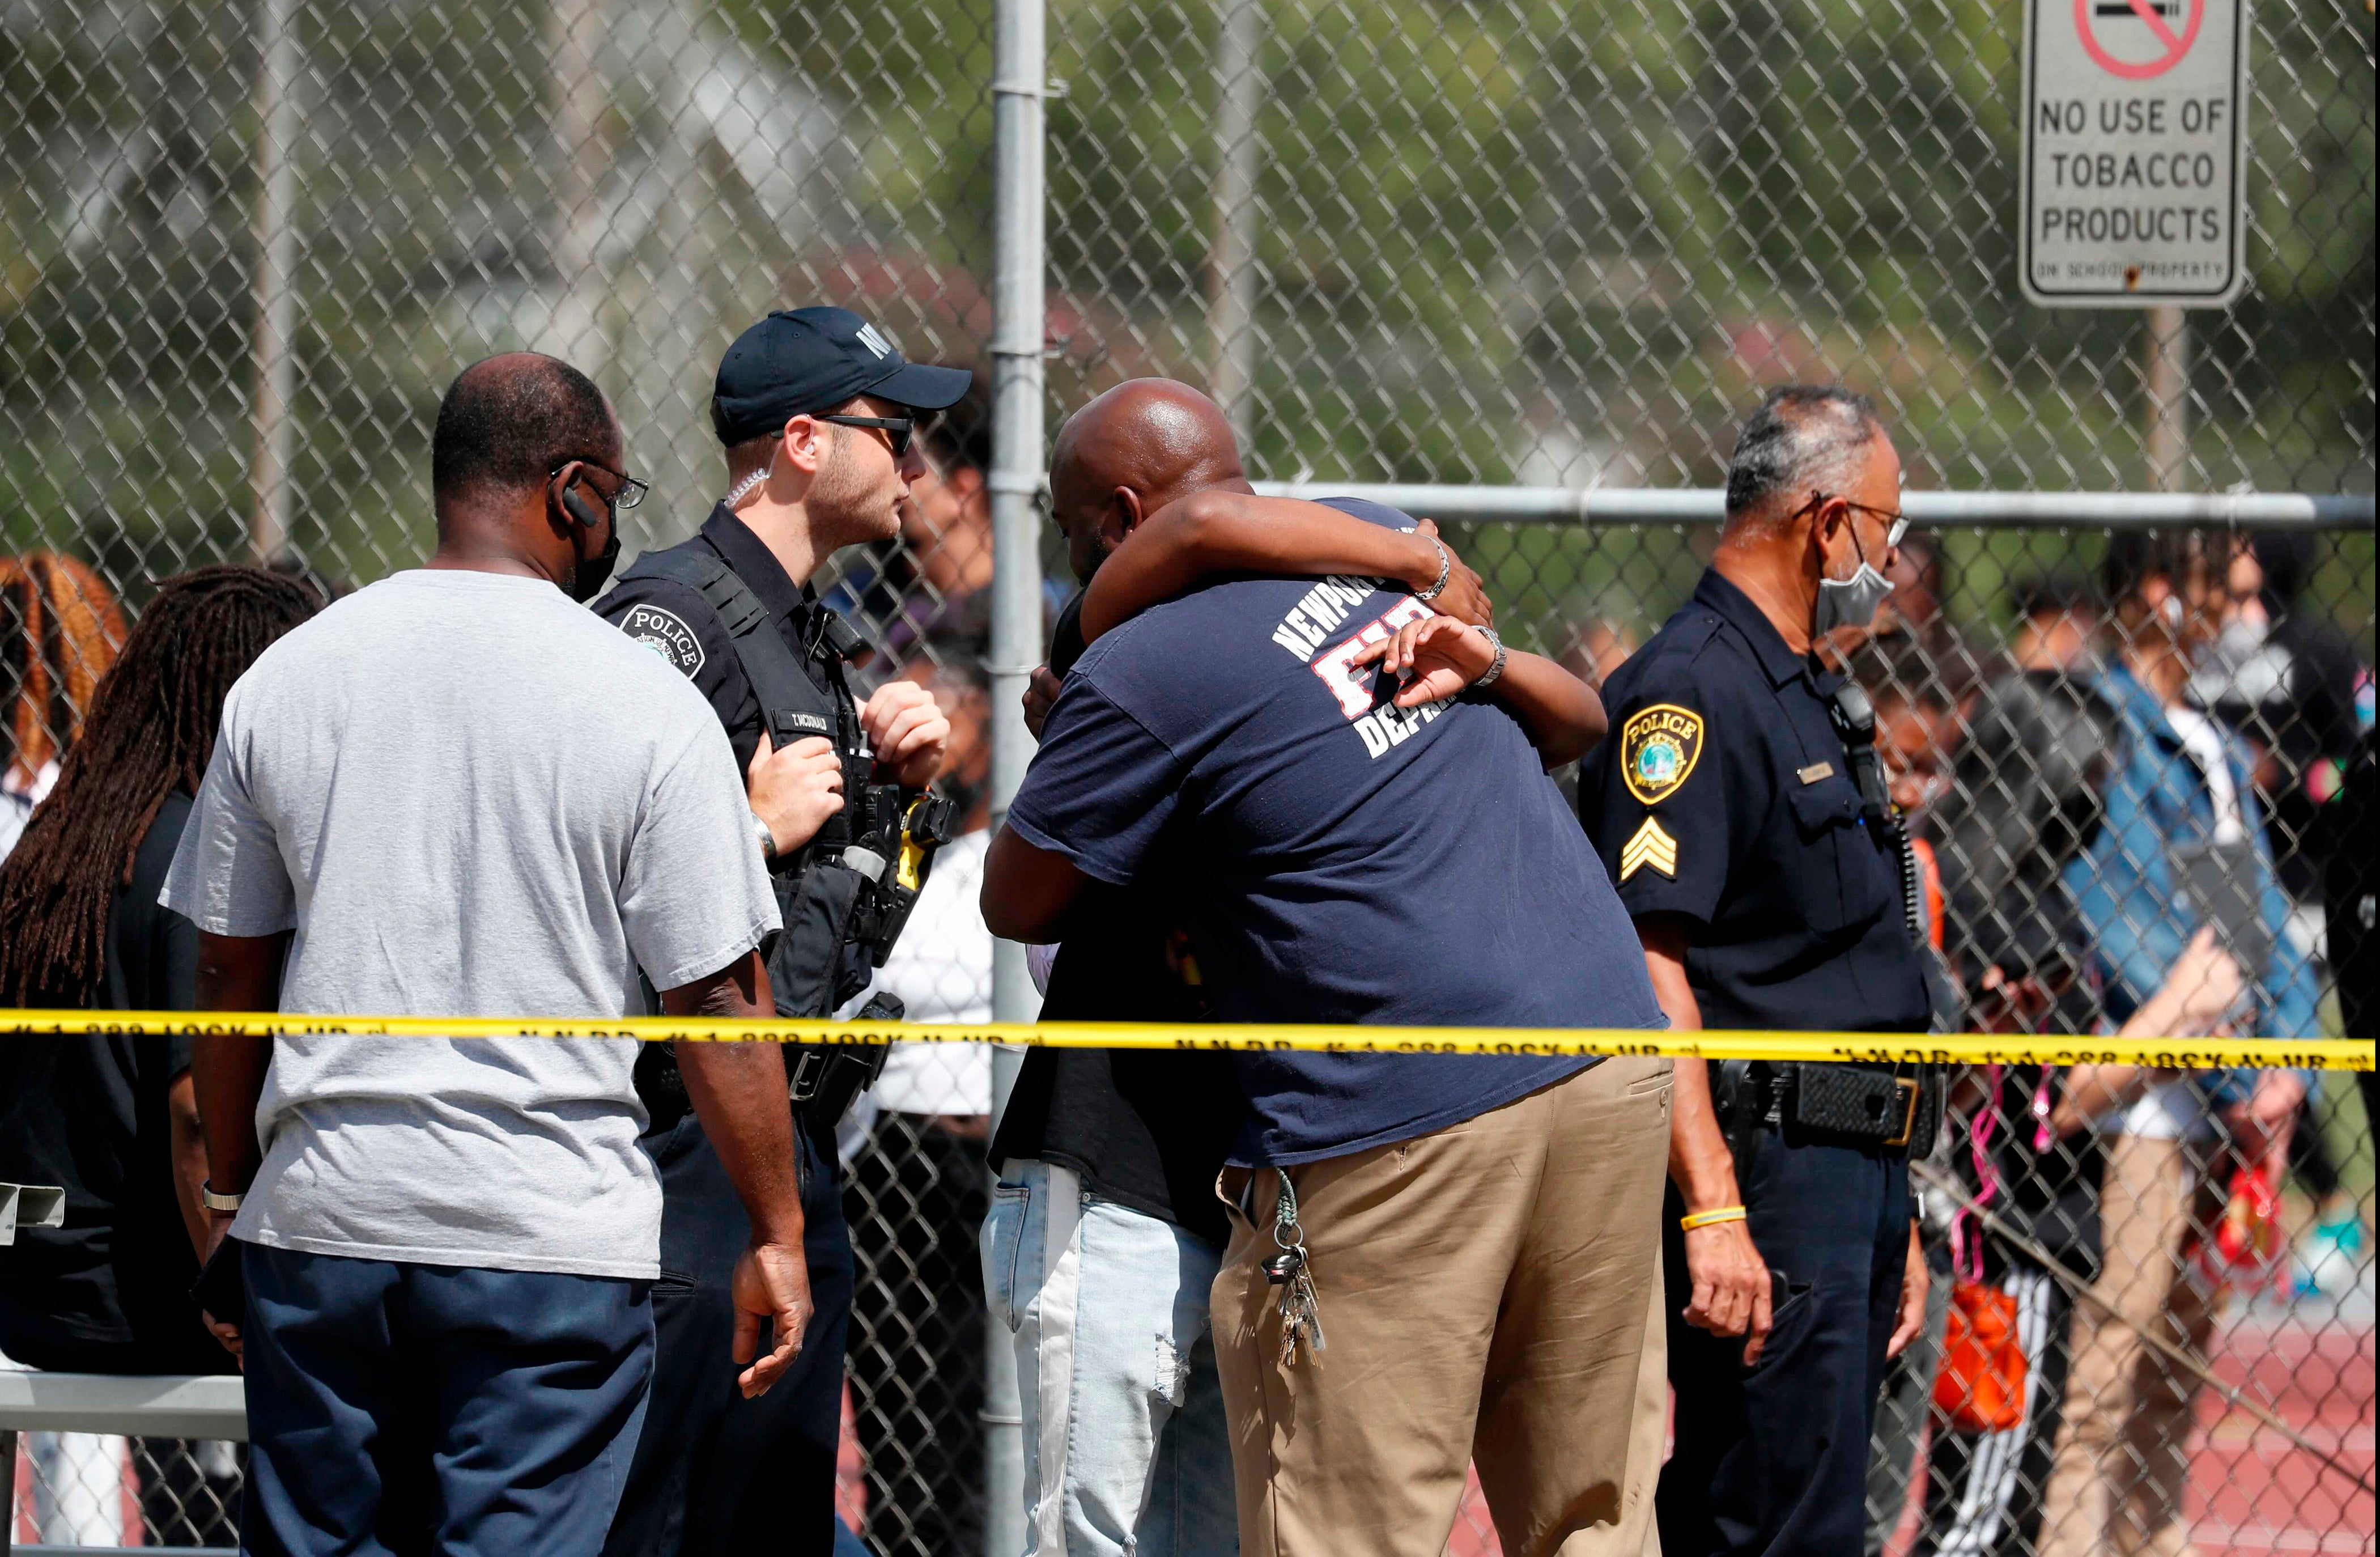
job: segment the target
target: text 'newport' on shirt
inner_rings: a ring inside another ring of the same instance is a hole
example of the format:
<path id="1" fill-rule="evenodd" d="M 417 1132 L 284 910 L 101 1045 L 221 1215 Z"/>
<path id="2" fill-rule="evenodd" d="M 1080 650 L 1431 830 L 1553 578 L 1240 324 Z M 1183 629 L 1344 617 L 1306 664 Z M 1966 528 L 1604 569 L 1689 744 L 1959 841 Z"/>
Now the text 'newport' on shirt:
<path id="1" fill-rule="evenodd" d="M 1220 1015 L 1229 1020 L 1536 1028 L 1661 1028 L 1637 940 L 1609 881 L 1517 722 L 1487 696 L 1470 693 L 1405 711 L 1393 707 L 1394 684 L 1353 658 L 1428 608 L 1368 578 L 1237 578 L 1152 609 L 1093 643 L 1066 681 L 1009 821 L 1028 843 L 1064 854 L 1095 879 L 1124 884 L 1162 858 L 1188 883 L 1183 905 Z M 1243 1157 L 1289 1162 L 1405 1139 L 1500 1105 L 1578 1068 L 1574 1060 L 1270 1053 L 1243 1056 L 1242 1077 L 1257 1124 Z M 1330 505 L 1374 523 L 1410 529 L 1401 513 L 1344 499 Z"/>

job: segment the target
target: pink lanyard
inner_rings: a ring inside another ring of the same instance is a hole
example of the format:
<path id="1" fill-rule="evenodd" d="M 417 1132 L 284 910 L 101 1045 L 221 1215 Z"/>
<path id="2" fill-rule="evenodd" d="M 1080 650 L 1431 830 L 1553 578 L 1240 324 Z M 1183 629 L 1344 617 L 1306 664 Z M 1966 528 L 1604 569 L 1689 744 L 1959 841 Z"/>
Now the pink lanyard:
<path id="1" fill-rule="evenodd" d="M 1994 1064 L 1985 1066 L 1987 1103 L 1970 1123 L 1970 1154 L 1978 1187 L 1971 1207 L 1961 1207 L 1954 1215 L 1951 1227 L 1953 1272 L 1972 1283 L 1981 1283 L 1984 1273 L 1981 1230 L 1977 1210 L 1988 1207 L 1997 1197 L 2001 1178 L 1988 1147 L 1998 1126 L 2002 1097 L 2002 1065 Z M 2035 1152 L 2046 1152 L 2056 1139 L 2050 1128 L 2050 1069 L 2043 1067 L 2029 1107 L 2034 1120 L 2034 1146 Z"/>

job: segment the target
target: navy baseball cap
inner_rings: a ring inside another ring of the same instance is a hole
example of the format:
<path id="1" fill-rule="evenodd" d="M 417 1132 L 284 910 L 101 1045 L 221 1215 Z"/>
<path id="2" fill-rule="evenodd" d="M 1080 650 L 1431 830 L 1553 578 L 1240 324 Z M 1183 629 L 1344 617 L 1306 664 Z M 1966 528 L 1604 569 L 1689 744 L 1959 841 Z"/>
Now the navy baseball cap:
<path id="1" fill-rule="evenodd" d="M 722 444 L 730 446 L 779 431 L 794 416 L 825 412 L 865 394 L 919 410 L 937 410 L 956 403 L 969 389 L 973 377 L 967 370 L 909 363 L 887 337 L 856 313 L 836 307 L 818 306 L 773 312 L 741 334 L 723 356 L 716 374 L 712 412 L 714 427 Z"/>

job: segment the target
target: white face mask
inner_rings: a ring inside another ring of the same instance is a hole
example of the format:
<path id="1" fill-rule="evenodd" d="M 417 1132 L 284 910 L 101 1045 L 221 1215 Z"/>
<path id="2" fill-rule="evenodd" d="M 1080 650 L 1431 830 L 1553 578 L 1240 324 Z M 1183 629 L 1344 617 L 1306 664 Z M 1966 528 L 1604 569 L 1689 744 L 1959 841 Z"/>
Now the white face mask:
<path id="1" fill-rule="evenodd" d="M 1872 624 L 1878 610 L 1893 591 L 1894 585 L 1865 558 L 1854 527 L 1852 537 L 1859 558 L 1854 573 L 1847 579 L 1821 577 L 1814 615 L 1814 635 L 1822 637 L 1840 626 L 1866 627 Z"/>

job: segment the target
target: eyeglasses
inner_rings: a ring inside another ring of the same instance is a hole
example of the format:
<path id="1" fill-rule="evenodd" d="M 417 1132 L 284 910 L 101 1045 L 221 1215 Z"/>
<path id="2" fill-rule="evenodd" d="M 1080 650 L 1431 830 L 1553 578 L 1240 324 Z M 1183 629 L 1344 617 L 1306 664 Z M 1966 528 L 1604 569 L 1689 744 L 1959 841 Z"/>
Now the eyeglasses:
<path id="1" fill-rule="evenodd" d="M 1803 511 L 1806 513 L 1830 500 L 1841 501 L 1848 509 L 1875 516 L 1888 523 L 1887 550 L 1897 548 L 1902 541 L 1908 529 L 1909 521 L 1904 512 L 1859 503 L 1829 493 L 1814 490 Z"/>
<path id="2" fill-rule="evenodd" d="M 606 501 L 615 510 L 632 509 L 639 505 L 650 489 L 648 483 L 619 471 L 615 471 L 593 460 L 581 457 L 557 466 L 549 474 L 549 480 L 558 476 L 572 463 L 582 465 L 614 479 L 621 483 L 618 489 L 607 496 Z"/>
<path id="3" fill-rule="evenodd" d="M 892 452 L 897 461 L 905 458 L 911 444 L 914 430 L 914 420 L 909 418 L 881 418 L 842 415 L 815 415 L 811 420 L 848 427 L 880 430 L 888 433 Z"/>

